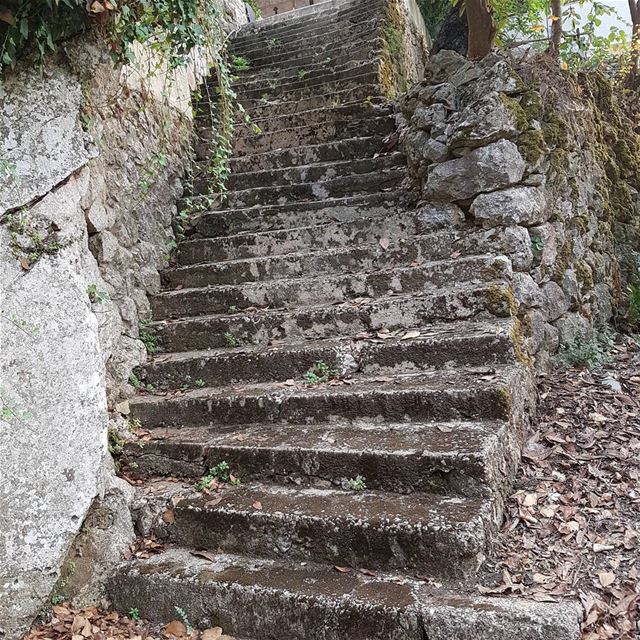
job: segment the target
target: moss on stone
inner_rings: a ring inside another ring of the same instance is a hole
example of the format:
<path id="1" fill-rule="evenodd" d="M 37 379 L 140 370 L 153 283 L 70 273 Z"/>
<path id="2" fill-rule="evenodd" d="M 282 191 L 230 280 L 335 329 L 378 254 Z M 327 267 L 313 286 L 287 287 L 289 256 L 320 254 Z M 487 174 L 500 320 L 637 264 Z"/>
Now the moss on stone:
<path id="1" fill-rule="evenodd" d="M 590 268 L 586 262 L 582 260 L 577 261 L 575 265 L 576 277 L 581 287 L 582 294 L 583 293 L 593 289 L 594 284 L 592 272 Z"/>
<path id="2" fill-rule="evenodd" d="M 558 252 L 556 260 L 553 266 L 552 279 L 559 284 L 562 280 L 566 271 L 570 266 L 573 253 L 573 242 L 569 239 L 564 242 L 564 243 Z"/>
<path id="3" fill-rule="evenodd" d="M 530 123 L 533 119 L 538 120 L 543 116 L 543 103 L 541 95 L 538 91 L 531 90 L 524 92 L 520 100 L 520 105 Z"/>
<path id="4" fill-rule="evenodd" d="M 569 142 L 568 127 L 566 122 L 558 115 L 556 111 L 548 108 L 545 113 L 542 128 L 545 140 L 549 146 L 567 150 Z"/>
<path id="5" fill-rule="evenodd" d="M 557 188 L 564 184 L 565 180 L 568 157 L 568 150 L 561 148 L 556 148 L 550 153 L 549 160 L 549 167 L 548 174 L 550 185 Z"/>
<path id="6" fill-rule="evenodd" d="M 503 93 L 499 93 L 499 98 L 504 107 L 508 110 L 513 118 L 515 124 L 519 131 L 524 131 L 529 128 L 530 124 L 526 114 L 518 100 Z"/>
<path id="7" fill-rule="evenodd" d="M 486 302 L 487 310 L 494 315 L 500 317 L 516 316 L 518 307 L 512 290 L 510 286 L 503 284 L 501 285 L 494 285 L 488 290 Z"/>
<path id="8" fill-rule="evenodd" d="M 520 152 L 528 163 L 535 164 L 544 156 L 546 149 L 545 139 L 542 133 L 539 129 L 529 129 L 529 130 L 522 132 L 518 138 L 517 145 Z"/>
<path id="9" fill-rule="evenodd" d="M 526 350 L 526 331 L 524 325 L 524 323 L 517 318 L 515 318 L 511 330 L 511 339 L 513 344 L 515 359 L 521 364 L 528 366 L 533 362 Z"/>

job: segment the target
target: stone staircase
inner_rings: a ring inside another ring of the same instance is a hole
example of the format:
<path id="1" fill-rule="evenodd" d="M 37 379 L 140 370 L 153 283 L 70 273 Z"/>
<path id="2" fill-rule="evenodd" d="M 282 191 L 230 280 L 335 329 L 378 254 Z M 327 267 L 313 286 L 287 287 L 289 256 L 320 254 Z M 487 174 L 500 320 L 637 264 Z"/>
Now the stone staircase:
<path id="1" fill-rule="evenodd" d="M 383 141 L 395 128 L 394 114 L 378 85 L 380 39 L 386 1 L 333 0 L 245 27 L 236 34 L 230 48 L 250 64 L 238 83 L 239 98 L 261 131 L 245 126 L 238 128 L 226 202 L 199 217 L 191 236 L 179 244 L 176 265 L 164 273 L 164 291 L 152 299 L 153 325 L 163 348 L 139 375 L 152 393 L 139 393 L 130 406 L 148 436 L 126 447 L 126 473 L 142 478 L 163 515 L 153 532 L 169 541 L 161 555 L 124 562 L 111 584 L 113 605 L 125 612 L 134 607 L 152 621 L 170 621 L 179 606 L 198 629 L 220 624 L 229 635 L 265 640 L 481 639 L 564 640 L 578 637 L 577 610 L 573 605 L 478 597 L 473 577 L 502 518 L 503 500 L 517 467 L 520 449 L 533 407 L 532 378 L 520 351 L 519 324 L 512 316 L 509 260 L 502 256 L 501 239 L 473 229 L 445 206 L 417 206 L 401 186 L 407 173 L 402 153 Z M 200 493 L 187 484 L 157 481 L 163 477 L 194 482 L 224 460 L 240 482 Z"/>

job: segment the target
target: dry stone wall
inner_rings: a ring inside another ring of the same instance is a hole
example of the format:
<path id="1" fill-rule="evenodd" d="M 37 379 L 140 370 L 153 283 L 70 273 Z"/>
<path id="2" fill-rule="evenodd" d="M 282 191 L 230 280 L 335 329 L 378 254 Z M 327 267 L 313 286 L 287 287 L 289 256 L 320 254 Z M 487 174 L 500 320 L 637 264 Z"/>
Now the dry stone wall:
<path id="1" fill-rule="evenodd" d="M 636 192 L 611 148 L 611 135 L 607 141 L 605 117 L 594 95 L 588 96 L 576 80 L 537 65 L 518 65 L 494 54 L 475 64 L 453 52 L 443 51 L 431 58 L 424 79 L 400 100 L 403 140 L 414 185 L 428 206 L 449 212 L 449 221 L 465 229 L 481 229 L 514 263 L 512 310 L 521 318 L 529 353 L 536 356 L 537 367 L 543 368 L 561 344 L 588 339 L 594 330 L 611 318 L 621 276 L 621 256 L 637 266 L 637 222 L 639 218 Z M 626 249 L 619 244 L 626 237 Z"/>
<path id="2" fill-rule="evenodd" d="M 147 295 L 160 289 L 159 269 L 165 265 L 174 240 L 172 226 L 190 142 L 191 123 L 184 108 L 198 79 L 197 67 L 140 81 L 146 67 L 115 68 L 103 43 L 89 33 L 67 44 L 65 56 L 48 62 L 43 71 L 25 63 L 1 80 L 0 91 L 0 431 L 0 638 L 18 638 L 51 597 L 74 597 L 83 604 L 100 597 L 102 579 L 134 534 L 128 509 L 133 496 L 129 484 L 116 478 L 108 451 L 108 425 L 117 428 L 127 424 L 130 371 L 147 357 L 139 335 L 140 322 L 150 315 Z M 242 0 L 225 0 L 225 15 L 230 27 L 247 19 Z"/>

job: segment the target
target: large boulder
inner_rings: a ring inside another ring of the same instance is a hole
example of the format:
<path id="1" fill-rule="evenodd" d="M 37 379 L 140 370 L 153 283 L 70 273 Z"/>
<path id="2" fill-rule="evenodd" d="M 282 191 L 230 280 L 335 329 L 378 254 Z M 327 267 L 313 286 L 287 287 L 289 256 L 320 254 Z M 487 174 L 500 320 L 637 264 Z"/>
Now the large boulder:
<path id="1" fill-rule="evenodd" d="M 528 226 L 542 223 L 546 218 L 546 198 L 543 190 L 536 187 L 517 186 L 507 189 L 479 195 L 472 204 L 470 210 L 475 219 L 485 227 L 489 227 L 505 225 L 519 225 Z"/>
<path id="2" fill-rule="evenodd" d="M 434 200 L 447 201 L 467 200 L 479 194 L 509 187 L 522 179 L 525 169 L 525 162 L 514 143 L 505 139 L 474 150 L 464 157 L 437 164 L 430 169 L 426 184 L 426 195 Z"/>

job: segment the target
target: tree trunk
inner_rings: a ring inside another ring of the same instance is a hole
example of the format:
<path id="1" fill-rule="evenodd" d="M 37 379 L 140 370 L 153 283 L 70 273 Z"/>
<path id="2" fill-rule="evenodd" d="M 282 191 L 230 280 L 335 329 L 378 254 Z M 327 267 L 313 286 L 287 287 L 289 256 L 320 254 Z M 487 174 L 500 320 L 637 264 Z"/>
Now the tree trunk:
<path id="1" fill-rule="evenodd" d="M 631 61 L 631 66 L 629 76 L 630 84 L 636 84 L 639 76 L 640 76 L 640 0 L 628 0 L 629 8 L 632 21 Z"/>
<path id="2" fill-rule="evenodd" d="M 551 40 L 549 49 L 551 54 L 555 57 L 558 57 L 562 38 L 562 0 L 552 0 L 551 4 L 552 14 L 551 36 Z"/>
<path id="3" fill-rule="evenodd" d="M 458 0 L 454 6 L 451 6 L 438 31 L 430 51 L 432 55 L 441 50 L 452 50 L 464 56 L 467 56 L 468 46 L 468 30 L 467 19 L 463 6 L 465 0 Z"/>
<path id="4" fill-rule="evenodd" d="M 474 60 L 483 58 L 490 53 L 496 36 L 496 26 L 491 12 L 487 0 L 466 0 L 465 4 L 468 26 L 468 58 Z"/>

